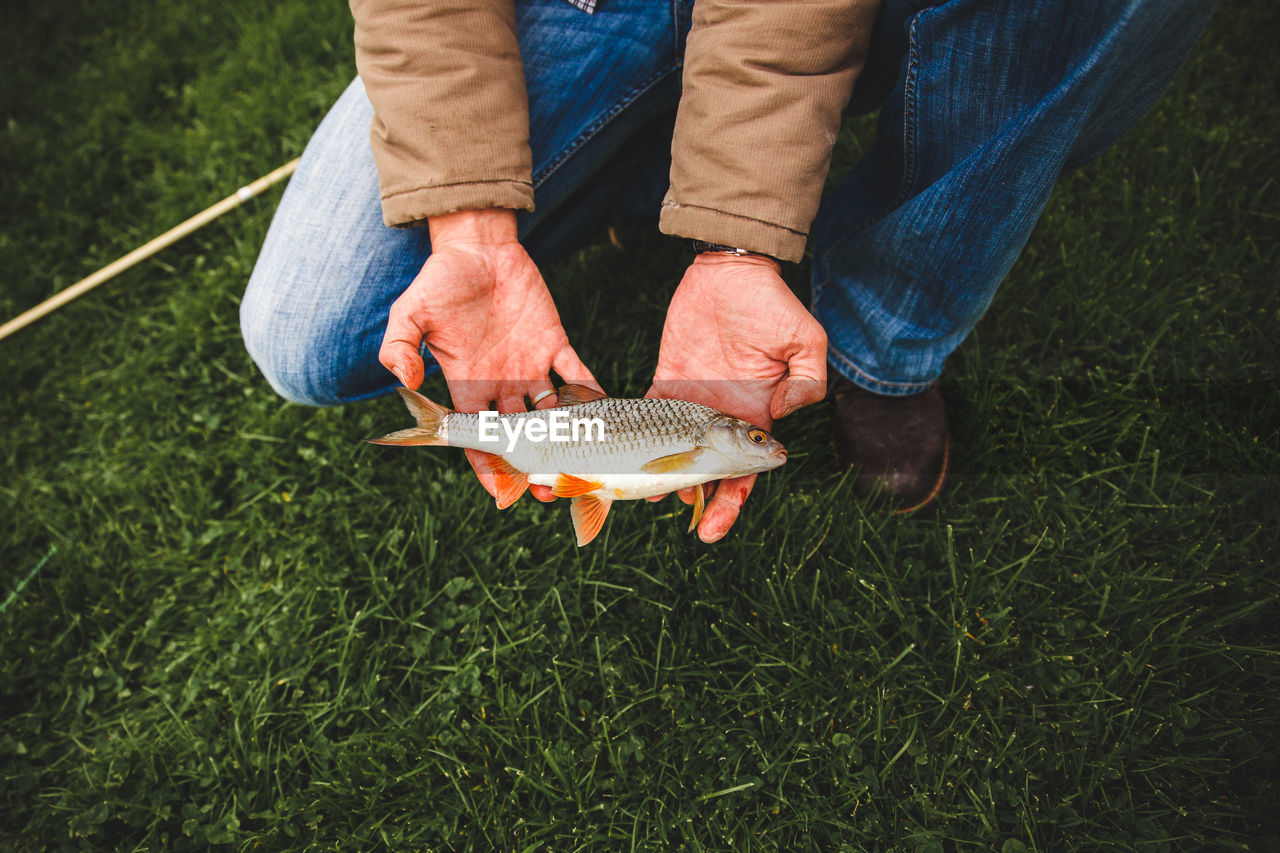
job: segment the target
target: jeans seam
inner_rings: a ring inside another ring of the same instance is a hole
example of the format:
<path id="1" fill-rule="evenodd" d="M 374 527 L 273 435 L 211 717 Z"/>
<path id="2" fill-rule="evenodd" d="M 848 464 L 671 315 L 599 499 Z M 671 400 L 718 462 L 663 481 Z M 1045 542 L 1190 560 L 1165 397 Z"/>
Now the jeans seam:
<path id="1" fill-rule="evenodd" d="M 903 110 L 903 176 L 898 189 L 891 201 L 881 210 L 863 220 L 831 244 L 823 254 L 820 265 L 814 265 L 827 273 L 820 282 L 814 283 L 812 303 L 815 309 L 822 294 L 830 283 L 831 255 L 855 235 L 891 213 L 908 197 L 916 177 L 918 160 L 916 155 L 919 123 L 918 110 L 918 82 L 920 61 L 917 32 L 920 19 L 929 10 L 922 10 L 912 17 L 908 39 L 908 67 L 904 79 Z M 867 374 L 833 345 L 828 350 L 842 363 L 869 381 L 885 387 L 902 388 L 924 388 L 930 383 L 884 381 Z"/>
<path id="2" fill-rule="evenodd" d="M 643 81 L 616 102 L 613 107 L 584 130 L 561 150 L 560 155 L 533 178 L 533 185 L 535 189 L 543 185 L 558 168 L 595 136 L 620 113 L 663 79 L 679 68 L 677 64 L 658 70 Z"/>
<path id="3" fill-rule="evenodd" d="M 683 53 L 681 49 L 681 0 L 671 0 L 671 9 L 673 25 L 672 35 L 673 41 L 673 54 L 677 67 L 681 67 Z"/>
<path id="4" fill-rule="evenodd" d="M 920 19 L 926 13 L 922 11 L 913 18 L 908 41 L 909 59 L 908 75 L 904 85 L 904 158 L 903 179 L 898 192 L 889 206 L 890 210 L 895 209 L 907 198 L 915 181 L 918 161 L 917 155 L 919 118 L 918 113 L 918 87 L 920 59 L 917 32 Z M 889 213 L 885 211 L 875 218 L 881 218 Z"/>
<path id="5" fill-rule="evenodd" d="M 917 148 L 919 119 L 918 114 L 918 81 L 920 60 L 917 33 L 919 21 L 930 10 L 922 10 L 912 17 L 908 38 L 908 68 L 904 79 L 903 110 L 903 176 L 897 191 L 890 201 L 880 210 L 862 220 L 828 247 L 822 259 L 825 266 L 829 266 L 831 254 L 854 235 L 889 215 L 908 198 L 917 173 L 918 158 L 916 154 Z"/>

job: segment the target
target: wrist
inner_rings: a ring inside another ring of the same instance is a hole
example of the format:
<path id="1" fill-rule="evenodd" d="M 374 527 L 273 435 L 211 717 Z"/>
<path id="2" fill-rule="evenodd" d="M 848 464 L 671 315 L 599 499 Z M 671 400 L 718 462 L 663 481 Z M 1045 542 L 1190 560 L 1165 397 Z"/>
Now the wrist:
<path id="1" fill-rule="evenodd" d="M 433 248 L 438 249 L 450 244 L 500 244 L 517 242 L 516 211 L 506 208 L 489 208 L 476 210 L 461 210 L 429 217 L 428 226 Z"/>
<path id="2" fill-rule="evenodd" d="M 767 255 L 756 253 L 749 253 L 741 254 L 713 251 L 705 251 L 695 255 L 692 265 L 703 268 L 734 267 L 742 268 L 746 267 L 768 269 L 780 276 L 782 266 L 778 260 Z"/>

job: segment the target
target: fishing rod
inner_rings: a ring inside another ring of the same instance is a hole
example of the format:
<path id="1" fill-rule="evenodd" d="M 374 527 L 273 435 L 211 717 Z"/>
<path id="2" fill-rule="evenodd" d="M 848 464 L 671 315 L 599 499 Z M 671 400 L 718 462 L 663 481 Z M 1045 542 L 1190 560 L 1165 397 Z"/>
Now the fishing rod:
<path id="1" fill-rule="evenodd" d="M 128 269 L 204 226 L 290 176 L 297 168 L 300 159 L 296 158 L 241 188 L 234 193 L 62 291 L 0 326 L 0 339 L 7 337 Z"/>

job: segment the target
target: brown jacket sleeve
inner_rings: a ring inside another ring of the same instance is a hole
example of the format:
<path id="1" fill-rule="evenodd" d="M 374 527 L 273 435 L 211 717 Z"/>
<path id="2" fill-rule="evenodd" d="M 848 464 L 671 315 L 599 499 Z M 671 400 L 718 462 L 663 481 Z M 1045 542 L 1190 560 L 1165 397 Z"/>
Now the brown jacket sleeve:
<path id="1" fill-rule="evenodd" d="M 660 213 L 660 228 L 666 233 L 731 245 L 795 262 L 802 257 L 806 236 L 817 209 L 844 108 L 864 63 L 879 0 L 810 0 L 798 3 L 775 0 L 697 0 L 685 57 L 684 90 L 678 110 L 672 149 L 671 185 Z"/>
<path id="2" fill-rule="evenodd" d="M 349 0 L 355 23 L 356 63 L 375 112 L 370 138 L 380 178 L 384 220 L 389 225 L 409 225 L 449 211 L 494 207 L 533 210 L 527 98 L 512 0 Z"/>

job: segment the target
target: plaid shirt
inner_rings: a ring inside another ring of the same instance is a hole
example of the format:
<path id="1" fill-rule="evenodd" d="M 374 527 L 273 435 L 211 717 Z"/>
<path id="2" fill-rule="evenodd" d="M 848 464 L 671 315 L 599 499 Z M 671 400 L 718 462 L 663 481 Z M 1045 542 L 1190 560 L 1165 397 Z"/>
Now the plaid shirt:
<path id="1" fill-rule="evenodd" d="M 575 7 L 589 14 L 594 13 L 597 1 L 598 0 L 565 0 Z"/>

